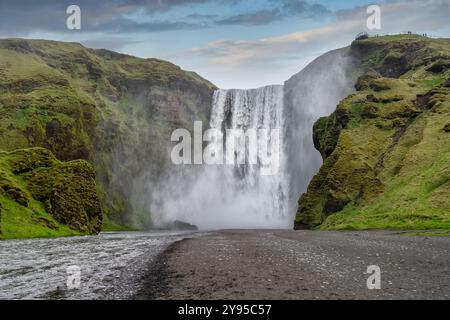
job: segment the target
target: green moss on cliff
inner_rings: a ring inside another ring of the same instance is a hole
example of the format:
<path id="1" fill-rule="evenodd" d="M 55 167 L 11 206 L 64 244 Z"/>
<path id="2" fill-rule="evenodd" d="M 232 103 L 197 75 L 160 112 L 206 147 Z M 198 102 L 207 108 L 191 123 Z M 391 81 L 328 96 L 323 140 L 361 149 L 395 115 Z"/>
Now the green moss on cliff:
<path id="1" fill-rule="evenodd" d="M 94 234 L 100 231 L 102 219 L 100 204 L 95 187 L 95 174 L 93 168 L 88 162 L 81 160 L 66 162 L 59 162 L 50 151 L 42 148 L 19 149 L 12 152 L 0 152 L 0 197 L 1 217 L 0 222 L 1 238 L 41 237 L 83 234 Z"/>
<path id="2" fill-rule="evenodd" d="M 169 62 L 156 59 L 142 59 L 105 50 L 94 50 L 86 48 L 79 44 L 41 40 L 5 39 L 0 42 L 0 150 L 11 151 L 22 148 L 41 147 L 48 149 L 60 160 L 67 161 L 81 159 L 87 160 L 95 166 L 98 188 L 104 213 L 115 223 L 127 225 L 133 224 L 133 211 L 142 207 L 132 190 L 135 178 L 143 175 L 143 171 L 154 176 L 161 175 L 167 162 L 166 142 L 170 141 L 170 132 L 179 127 L 190 128 L 194 120 L 208 121 L 210 101 L 215 86 L 194 73 L 185 71 Z"/>
<path id="3" fill-rule="evenodd" d="M 0 239 L 27 238 L 57 237 L 62 236 L 69 236 L 80 235 L 83 234 L 66 226 L 57 221 L 43 209 L 42 204 L 35 202 L 27 209 L 9 198 L 0 195 L 1 216 L 0 227 Z"/>
<path id="4" fill-rule="evenodd" d="M 307 191 L 300 199 L 295 228 L 350 229 L 385 228 L 412 229 L 441 229 L 450 228 L 450 135 L 444 129 L 450 118 L 450 90 L 444 84 L 450 73 L 446 67 L 432 67 L 445 56 L 450 57 L 450 41 L 446 39 L 435 40 L 414 36 L 372 38 L 352 43 L 353 54 L 360 59 L 363 73 L 355 87 L 359 90 L 343 100 L 330 117 L 319 119 L 314 128 L 315 142 L 324 159 L 324 164 L 309 186 Z"/>

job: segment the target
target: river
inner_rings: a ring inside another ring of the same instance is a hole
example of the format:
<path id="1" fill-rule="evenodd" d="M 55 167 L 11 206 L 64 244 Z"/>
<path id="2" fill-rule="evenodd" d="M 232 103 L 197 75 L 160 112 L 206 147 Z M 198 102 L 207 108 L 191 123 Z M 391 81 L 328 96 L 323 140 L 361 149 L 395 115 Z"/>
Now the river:
<path id="1" fill-rule="evenodd" d="M 144 274 L 149 263 L 171 243 L 194 235 L 187 232 L 164 232 L 118 232 L 102 233 L 97 236 L 89 236 L 61 238 L 8 240 L 0 241 L 0 299 L 126 299 L 132 296 L 139 288 L 141 278 Z M 69 268 L 79 268 L 79 286 L 68 287 L 67 280 L 72 278 Z"/>

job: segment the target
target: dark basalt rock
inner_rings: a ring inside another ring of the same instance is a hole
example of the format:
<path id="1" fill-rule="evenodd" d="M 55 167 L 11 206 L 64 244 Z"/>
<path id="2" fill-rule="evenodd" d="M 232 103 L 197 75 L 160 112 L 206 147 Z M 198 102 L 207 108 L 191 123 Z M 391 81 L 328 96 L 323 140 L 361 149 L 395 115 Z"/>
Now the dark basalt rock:
<path id="1" fill-rule="evenodd" d="M 175 221 L 165 225 L 162 229 L 168 230 L 187 231 L 193 231 L 198 230 L 198 227 L 189 223 L 177 220 L 175 220 Z"/>
<path id="2" fill-rule="evenodd" d="M 398 77 L 403 74 L 407 72 L 410 68 L 409 61 L 404 55 L 399 55 L 393 54 L 386 57 L 385 58 L 383 64 L 381 68 L 383 71 L 383 75 L 386 77 Z"/>
<path id="3" fill-rule="evenodd" d="M 326 200 L 324 207 L 324 213 L 329 214 L 337 212 L 341 210 L 352 200 L 348 198 L 348 196 L 341 192 L 337 192 L 332 190 L 330 190 L 327 195 Z"/>
<path id="4" fill-rule="evenodd" d="M 359 77 L 355 86 L 355 89 L 358 91 L 364 90 L 369 88 L 369 84 L 375 79 L 378 79 L 382 77 L 380 73 L 373 69 L 369 69 L 365 74 Z"/>
<path id="5" fill-rule="evenodd" d="M 295 222 L 294 225 L 294 230 L 311 230 L 311 226 L 310 225 L 299 222 Z"/>
<path id="6" fill-rule="evenodd" d="M 449 88 L 450 86 L 450 76 L 445 82 L 443 85 L 445 87 Z"/>
<path id="7" fill-rule="evenodd" d="M 435 73 L 440 73 L 450 68 L 450 60 L 447 60 L 441 59 L 439 60 L 426 69 L 427 71 Z"/>
<path id="8" fill-rule="evenodd" d="M 443 130 L 446 132 L 450 132 L 450 123 L 448 123 L 444 126 Z"/>

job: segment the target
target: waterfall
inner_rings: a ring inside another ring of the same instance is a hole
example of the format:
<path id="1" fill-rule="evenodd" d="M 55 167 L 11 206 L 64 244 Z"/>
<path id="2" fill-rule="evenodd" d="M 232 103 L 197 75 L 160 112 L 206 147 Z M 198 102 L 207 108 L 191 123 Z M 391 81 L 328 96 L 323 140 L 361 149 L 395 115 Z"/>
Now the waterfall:
<path id="1" fill-rule="evenodd" d="M 334 111 L 338 102 L 351 92 L 356 73 L 345 49 L 333 51 L 318 58 L 283 85 L 275 85 L 246 90 L 217 90 L 213 97 L 209 124 L 203 125 L 204 129 L 210 128 L 218 130 L 225 136 L 228 129 L 279 129 L 279 169 L 274 175 L 261 175 L 262 166 L 259 161 L 254 165 L 245 164 L 237 165 L 207 165 L 175 166 L 167 179 L 155 187 L 149 199 L 153 222 L 158 226 L 174 220 L 182 220 L 196 225 L 202 229 L 253 228 L 292 228 L 299 197 L 306 189 L 311 179 L 320 167 L 322 160 L 319 153 L 314 147 L 312 137 L 312 126 L 319 117 L 328 115 Z M 225 139 L 213 142 L 223 147 L 227 152 Z"/>
<path id="2" fill-rule="evenodd" d="M 279 136 L 279 161 L 282 167 L 272 175 L 262 175 L 260 165 L 236 165 L 232 168 L 226 167 L 219 168 L 221 178 L 220 193 L 223 199 L 215 205 L 224 206 L 223 210 L 229 210 L 228 216 L 233 211 L 240 212 L 240 214 L 253 217 L 253 226 L 266 227 L 288 227 L 291 223 L 287 210 L 288 181 L 284 167 L 285 160 L 283 149 L 283 134 Z M 220 130 L 225 136 L 227 129 L 241 129 L 245 131 L 249 129 L 278 129 L 281 133 L 284 127 L 283 106 L 283 85 L 274 85 L 256 89 L 244 90 L 217 90 L 214 95 L 211 114 L 210 127 Z M 241 222 L 243 217 L 237 217 L 236 226 Z M 242 203 L 235 199 L 243 199 Z M 257 141 L 262 141 L 259 135 Z M 225 151 L 227 146 L 223 143 Z M 249 202 L 242 206 L 245 201 Z"/>

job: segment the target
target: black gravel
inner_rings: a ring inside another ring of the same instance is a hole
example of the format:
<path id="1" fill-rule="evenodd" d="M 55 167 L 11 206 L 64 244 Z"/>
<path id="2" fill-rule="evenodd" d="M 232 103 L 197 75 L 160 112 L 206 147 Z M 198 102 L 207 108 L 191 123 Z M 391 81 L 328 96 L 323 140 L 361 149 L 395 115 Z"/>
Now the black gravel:
<path id="1" fill-rule="evenodd" d="M 202 236 L 176 242 L 158 256 L 150 266 L 143 282 L 144 288 L 134 297 L 140 299 L 450 299 L 450 237 L 430 237 L 408 236 L 387 231 L 339 232 L 264 230 L 231 230 L 214 232 Z M 369 290 L 366 283 L 368 278 L 367 267 L 372 265 L 380 266 L 381 272 L 381 290 Z"/>

